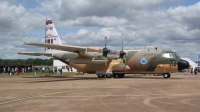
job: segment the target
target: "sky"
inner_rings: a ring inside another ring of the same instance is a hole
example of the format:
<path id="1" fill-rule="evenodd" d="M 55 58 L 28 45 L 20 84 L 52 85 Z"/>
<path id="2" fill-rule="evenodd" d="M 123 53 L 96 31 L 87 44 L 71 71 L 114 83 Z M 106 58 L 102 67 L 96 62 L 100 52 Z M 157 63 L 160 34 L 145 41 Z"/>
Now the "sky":
<path id="1" fill-rule="evenodd" d="M 153 49 L 155 45 L 158 49 L 163 49 L 172 50 L 178 53 L 183 58 L 189 58 L 195 62 L 197 59 L 197 54 L 200 53 L 199 47 L 200 39 L 200 0 L 108 0 L 104 1 L 94 0 L 0 0 L 0 50 L 1 52 L 0 59 L 17 59 L 40 58 L 48 58 L 43 56 L 37 57 L 16 54 L 19 52 L 44 52 L 44 48 L 22 45 L 25 42 L 44 42 L 45 38 L 45 20 L 48 18 L 52 18 L 58 33 L 63 44 L 82 46 L 95 46 L 104 47 L 104 36 L 108 36 L 107 45 L 108 49 L 121 49 L 121 40 L 124 39 L 124 49 L 133 50 L 144 49 L 145 44 L 148 49 Z"/>

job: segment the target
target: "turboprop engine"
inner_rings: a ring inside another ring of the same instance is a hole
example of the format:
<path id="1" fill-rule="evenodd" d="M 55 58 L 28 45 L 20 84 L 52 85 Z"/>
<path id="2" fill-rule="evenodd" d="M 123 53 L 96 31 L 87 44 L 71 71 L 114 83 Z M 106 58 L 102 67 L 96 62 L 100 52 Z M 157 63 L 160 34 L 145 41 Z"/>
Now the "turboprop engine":
<path id="1" fill-rule="evenodd" d="M 87 47 L 85 51 L 79 51 L 80 54 L 84 56 L 94 58 L 99 58 L 97 57 L 101 58 L 103 57 L 105 61 L 105 66 L 107 66 L 107 63 L 108 59 L 119 59 L 119 58 L 123 59 L 123 56 L 126 55 L 126 52 L 123 51 L 123 39 L 122 42 L 122 50 L 120 51 L 115 50 L 111 50 L 106 47 L 107 41 L 107 36 L 105 36 L 105 46 L 104 48 L 96 47 Z"/>
<path id="2" fill-rule="evenodd" d="M 86 51 L 80 51 L 79 53 L 83 56 L 94 58 L 99 58 L 97 57 L 101 58 L 104 57 L 103 50 L 102 48 L 98 47 L 87 47 Z M 119 51 L 115 50 L 110 50 L 106 55 L 108 56 L 105 56 L 109 59 L 118 59 L 119 57 Z"/>

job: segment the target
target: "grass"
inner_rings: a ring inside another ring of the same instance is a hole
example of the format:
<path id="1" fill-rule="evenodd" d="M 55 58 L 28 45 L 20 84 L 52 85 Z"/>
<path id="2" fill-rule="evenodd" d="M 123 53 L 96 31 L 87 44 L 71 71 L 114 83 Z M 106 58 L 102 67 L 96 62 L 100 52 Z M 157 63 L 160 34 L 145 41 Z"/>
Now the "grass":
<path id="1" fill-rule="evenodd" d="M 34 77 L 35 76 L 34 72 L 28 72 L 24 74 L 20 73 L 21 74 L 14 73 L 14 75 L 10 76 L 8 73 L 0 74 L 0 78 L 14 77 Z M 39 72 L 35 75 L 38 76 L 65 76 L 72 75 L 76 75 L 76 72 L 63 72 L 62 75 L 58 75 L 57 73 L 52 74 Z"/>

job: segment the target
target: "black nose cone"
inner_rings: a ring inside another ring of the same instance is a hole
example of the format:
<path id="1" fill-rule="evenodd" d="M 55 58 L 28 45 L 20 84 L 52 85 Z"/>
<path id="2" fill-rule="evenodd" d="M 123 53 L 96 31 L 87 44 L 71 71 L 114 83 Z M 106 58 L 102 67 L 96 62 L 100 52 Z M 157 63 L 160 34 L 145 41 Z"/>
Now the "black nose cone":
<path id="1" fill-rule="evenodd" d="M 189 62 L 185 60 L 183 60 L 181 59 L 178 63 L 178 69 L 179 71 L 183 70 L 187 68 L 189 68 Z"/>

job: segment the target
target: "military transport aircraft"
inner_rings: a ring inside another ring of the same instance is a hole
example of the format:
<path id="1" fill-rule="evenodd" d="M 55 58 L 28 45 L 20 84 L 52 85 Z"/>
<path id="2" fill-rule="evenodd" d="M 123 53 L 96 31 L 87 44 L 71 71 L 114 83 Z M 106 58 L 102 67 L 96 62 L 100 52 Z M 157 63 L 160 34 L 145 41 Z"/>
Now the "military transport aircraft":
<path id="1" fill-rule="evenodd" d="M 164 78 L 170 78 L 170 73 L 175 72 L 176 72 L 189 68 L 189 63 L 186 61 L 181 59 L 177 54 L 177 53 L 171 50 L 159 50 L 155 49 L 133 50 L 123 50 L 123 40 L 122 43 L 122 49 L 120 50 L 114 50 L 108 49 L 106 46 L 107 42 L 107 38 L 105 35 L 105 46 L 104 48 L 100 47 L 87 47 L 81 46 L 63 45 L 47 43 L 24 43 L 24 45 L 29 45 L 43 47 L 55 50 L 67 51 L 66 52 L 36 53 L 21 52 L 17 54 L 40 56 L 39 55 L 51 56 L 61 61 L 78 70 L 79 71 L 86 73 L 96 73 L 99 78 L 110 77 L 114 77 L 123 78 L 125 74 L 158 74 L 163 75 Z"/>
<path id="2" fill-rule="evenodd" d="M 169 50 L 158 50 L 154 49 L 150 50 L 124 50 L 122 49 L 121 51 L 113 50 L 106 48 L 106 43 L 104 48 L 96 47 L 85 47 L 79 46 L 63 45 L 59 45 L 43 43 L 26 43 L 23 45 L 29 45 L 45 47 L 60 50 L 72 52 L 73 53 L 60 52 L 51 54 L 54 58 L 58 59 L 68 64 L 72 67 L 80 71 L 87 73 L 95 73 L 97 74 L 99 78 L 106 77 L 104 76 L 111 77 L 111 76 L 120 78 L 124 77 L 124 74 L 162 74 L 164 78 L 170 78 L 170 73 L 180 71 L 184 69 L 189 68 L 189 64 L 187 61 L 180 59 L 176 52 Z M 22 52 L 21 52 L 18 54 L 27 54 Z"/>

